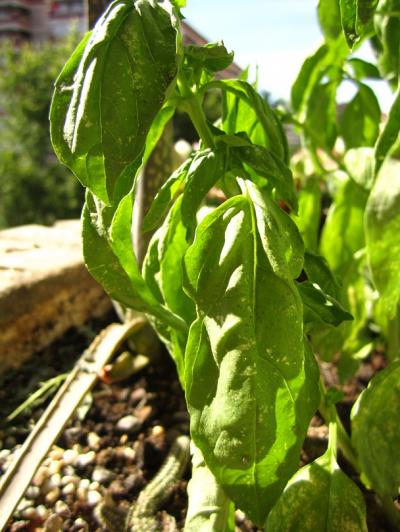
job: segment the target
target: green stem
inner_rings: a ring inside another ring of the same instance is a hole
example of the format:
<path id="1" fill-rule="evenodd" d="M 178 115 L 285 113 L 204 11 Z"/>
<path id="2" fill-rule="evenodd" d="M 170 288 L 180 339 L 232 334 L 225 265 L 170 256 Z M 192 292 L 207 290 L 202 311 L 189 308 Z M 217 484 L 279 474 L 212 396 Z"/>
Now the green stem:
<path id="1" fill-rule="evenodd" d="M 336 407 L 333 404 L 328 407 L 325 403 L 326 389 L 321 379 L 320 382 L 320 388 L 322 399 L 319 408 L 320 413 L 327 423 L 336 423 L 337 439 L 337 443 L 344 456 L 357 471 L 360 471 L 360 469 L 355 451 L 351 443 L 351 441 L 337 413 Z"/>
<path id="2" fill-rule="evenodd" d="M 215 147 L 214 137 L 209 127 L 201 104 L 202 98 L 200 95 L 196 95 L 189 87 L 185 79 L 181 76 L 178 81 L 178 87 L 184 99 L 181 105 L 183 110 L 188 114 L 200 138 L 206 147 L 211 148 Z"/>

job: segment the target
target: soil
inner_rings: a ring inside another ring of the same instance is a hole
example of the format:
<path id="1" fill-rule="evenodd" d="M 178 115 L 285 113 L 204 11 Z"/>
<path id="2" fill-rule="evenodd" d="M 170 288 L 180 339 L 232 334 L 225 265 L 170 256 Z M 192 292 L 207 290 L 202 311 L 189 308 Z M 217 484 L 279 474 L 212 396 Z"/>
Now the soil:
<path id="1" fill-rule="evenodd" d="M 89 398 L 72 419 L 37 475 L 6 530 L 12 532 L 50 530 L 44 527 L 53 513 L 58 515 L 59 530 L 69 531 L 82 530 L 102 532 L 107 530 L 96 517 L 96 505 L 108 492 L 118 507 L 127 508 L 147 483 L 154 477 L 164 460 L 174 438 L 180 434 L 189 434 L 189 421 L 184 399 L 173 363 L 166 352 L 157 364 L 150 365 L 139 373 L 122 382 L 109 385 L 99 381 Z M 62 338 L 40 353 L 22 368 L 3 375 L 0 382 L 0 415 L 2 420 L 19 405 L 38 387 L 39 383 L 69 370 L 97 333 L 109 323 L 118 319 L 110 314 L 105 319 L 90 321 L 83 327 L 72 329 Z M 26 437 L 51 398 L 49 394 L 43 404 L 36 403 L 10 423 L 3 425 L 0 430 L 0 474 L 5 471 L 14 453 Z M 373 375 L 385 365 L 382 353 L 374 353 L 362 366 L 354 379 L 343 388 L 345 398 L 338 408 L 344 422 L 347 426 L 351 405 Z M 190 473 L 188 469 L 183 478 L 174 488 L 159 514 L 160 531 L 164 531 L 163 516 L 169 514 L 175 518 L 178 531 L 183 527 L 187 502 L 186 489 Z M 320 417 L 315 416 L 311 423 L 301 457 L 301 464 L 307 463 L 324 453 L 327 441 L 327 428 Z M 391 530 L 372 493 L 361 486 L 356 474 L 346 462 L 341 459 L 341 465 L 363 490 L 368 504 L 368 529 L 372 532 L 387 532 Z M 339 386 L 334 365 L 324 364 L 322 370 L 328 385 Z M 257 531 L 241 512 L 237 512 L 236 521 L 237 531 Z"/>

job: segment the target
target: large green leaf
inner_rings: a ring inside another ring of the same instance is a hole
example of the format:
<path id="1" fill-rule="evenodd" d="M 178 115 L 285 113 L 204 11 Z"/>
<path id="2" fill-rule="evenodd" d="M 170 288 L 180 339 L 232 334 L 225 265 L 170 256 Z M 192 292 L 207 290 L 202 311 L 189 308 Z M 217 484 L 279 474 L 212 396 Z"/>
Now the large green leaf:
<path id="1" fill-rule="evenodd" d="M 365 147 L 358 148 L 354 148 L 346 151 L 344 158 L 344 163 L 349 176 L 360 186 L 367 191 L 371 190 L 374 181 L 375 163 L 375 152 L 373 148 Z"/>
<path id="2" fill-rule="evenodd" d="M 396 361 L 373 378 L 367 389 L 363 391 L 352 410 L 352 441 L 357 451 L 360 465 L 367 484 L 379 493 L 393 498 L 398 496 L 400 485 L 400 462 L 397 457 L 400 446 L 400 411 L 399 407 L 400 401 L 400 361 Z"/>
<path id="3" fill-rule="evenodd" d="M 351 49 L 365 37 L 372 33 L 373 29 L 373 16 L 379 0 L 340 0 L 341 20 L 343 31 L 344 31 L 349 48 Z"/>
<path id="4" fill-rule="evenodd" d="M 213 88 L 218 88 L 230 95 L 224 99 L 225 105 L 223 121 L 222 125 L 224 130 L 227 134 L 233 135 L 238 132 L 245 132 L 253 143 L 269 148 L 277 157 L 287 163 L 289 158 L 289 150 L 286 137 L 280 122 L 268 103 L 257 92 L 250 83 L 238 79 L 232 80 L 213 81 L 204 86 L 202 90 L 207 90 Z"/>
<path id="5" fill-rule="evenodd" d="M 191 417 L 191 435 L 203 454 L 207 464 L 229 497 L 259 525 L 263 525 L 268 512 L 277 499 L 285 484 L 298 465 L 299 453 L 308 423 L 318 402 L 317 375 L 315 362 L 303 342 L 302 305 L 293 281 L 287 279 L 288 269 L 282 267 L 284 278 L 275 275 L 264 249 L 269 247 L 267 228 L 260 237 L 258 223 L 252 202 L 247 194 L 232 198 L 204 218 L 197 228 L 195 240 L 185 256 L 186 289 L 197 304 L 198 316 L 190 330 L 185 357 L 186 396 Z M 286 258 L 281 257 L 282 264 L 287 264 Z"/>
<path id="6" fill-rule="evenodd" d="M 327 218 L 322 232 L 320 249 L 322 254 L 327 260 L 334 273 L 340 276 L 344 274 L 349 265 L 352 261 L 355 252 L 364 247 L 365 243 L 364 230 L 364 211 L 367 198 L 367 193 L 352 180 L 348 178 L 344 178 L 339 184 L 334 201 L 329 210 Z"/>
<path id="7" fill-rule="evenodd" d="M 314 253 L 307 249 L 304 256 L 304 269 L 308 279 L 310 282 L 318 284 L 324 292 L 339 301 L 340 301 L 340 287 L 338 282 L 330 270 L 326 260 L 321 256 Z"/>
<path id="8" fill-rule="evenodd" d="M 339 468 L 329 449 L 325 454 L 315 461 L 299 470 L 290 481 L 278 502 L 268 517 L 266 529 L 270 532 L 367 532 L 365 501 L 359 489 Z"/>
<path id="9" fill-rule="evenodd" d="M 400 163 L 395 160 L 388 160 L 381 168 L 367 202 L 365 217 L 365 225 L 368 260 L 375 284 L 381 295 L 381 304 L 385 309 L 388 318 L 394 317 L 400 296 Z"/>
<path id="10" fill-rule="evenodd" d="M 187 171 L 186 181 L 181 205 L 182 219 L 183 223 L 188 229 L 190 234 L 193 235 L 196 225 L 196 215 L 201 203 L 210 189 L 223 177 L 226 170 L 225 150 L 216 150 L 206 149 L 196 153 Z"/>
<path id="11" fill-rule="evenodd" d="M 299 191 L 298 204 L 299 202 L 298 215 L 293 217 L 302 237 L 306 248 L 312 251 L 316 251 L 318 247 L 318 241 L 321 211 L 321 188 L 319 180 L 310 178 L 306 182 Z"/>
<path id="12" fill-rule="evenodd" d="M 390 153 L 391 150 L 394 146 L 399 136 L 400 128 L 400 87 L 389 113 L 387 121 L 383 130 L 377 141 L 375 153 L 375 172 L 378 173 L 385 159 Z"/>
<path id="13" fill-rule="evenodd" d="M 118 201 L 131 189 L 135 173 L 141 162 L 147 135 L 153 121 L 163 104 L 167 92 L 174 81 L 177 71 L 176 20 L 172 13 L 166 11 L 171 5 L 164 1 L 163 5 L 145 0 L 130 3 L 126 0 L 117 0 L 110 5 L 84 43 L 80 45 L 67 63 L 56 82 L 50 115 L 52 141 L 56 152 L 61 161 L 72 169 L 82 183 L 86 186 L 105 203 L 111 203 L 115 195 Z"/>
<path id="14" fill-rule="evenodd" d="M 365 146 L 373 146 L 378 136 L 381 116 L 381 112 L 378 100 L 371 88 L 364 84 L 360 83 L 358 91 L 351 101 L 347 104 L 343 112 L 340 122 L 340 133 L 345 142 L 347 149 Z"/>

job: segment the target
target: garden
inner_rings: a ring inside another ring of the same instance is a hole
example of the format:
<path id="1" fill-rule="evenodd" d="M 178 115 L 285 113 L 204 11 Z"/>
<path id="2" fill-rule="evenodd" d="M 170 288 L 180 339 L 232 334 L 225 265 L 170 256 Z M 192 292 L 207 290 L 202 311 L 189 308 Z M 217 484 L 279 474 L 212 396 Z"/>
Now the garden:
<path id="1" fill-rule="evenodd" d="M 235 59 L 222 42 L 183 46 L 181 27 L 185 0 L 114 0 L 74 50 L 55 81 L 50 111 L 51 142 L 60 163 L 71 170 L 86 190 L 80 228 L 86 269 L 112 300 L 105 313 L 64 334 L 37 356 L 2 377 L 0 524 L 5 531 L 40 530 L 235 532 L 242 531 L 400 531 L 400 141 L 400 0 L 319 0 L 317 9 L 324 42 L 304 63 L 291 89 L 290 103 L 271 106 L 245 70 L 234 80 L 222 75 Z M 179 160 L 173 156 L 173 118 L 184 113 L 200 139 Z M 370 82 L 381 80 L 395 93 L 390 111 L 384 114 Z M 354 86 L 354 95 L 343 105 L 338 98 L 344 83 Z M 374 53 L 374 62 L 360 58 L 356 52 L 368 42 Z M 204 110 L 207 97 L 221 110 L 217 119 Z M 289 147 L 287 131 L 294 131 L 301 140 L 300 148 Z"/>

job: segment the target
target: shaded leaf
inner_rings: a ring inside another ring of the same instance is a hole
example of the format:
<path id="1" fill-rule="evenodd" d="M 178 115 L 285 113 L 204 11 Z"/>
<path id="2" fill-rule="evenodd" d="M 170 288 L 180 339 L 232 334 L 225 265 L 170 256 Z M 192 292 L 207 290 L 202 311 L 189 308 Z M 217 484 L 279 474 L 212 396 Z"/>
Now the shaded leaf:
<path id="1" fill-rule="evenodd" d="M 307 249 L 304 255 L 304 269 L 310 282 L 318 284 L 324 292 L 340 302 L 340 287 L 336 279 L 329 268 L 327 261 L 321 256 L 314 253 Z"/>
<path id="2" fill-rule="evenodd" d="M 374 282 L 381 295 L 381 305 L 385 308 L 385 312 L 389 319 L 394 317 L 400 297 L 400 163 L 395 160 L 388 160 L 381 168 L 367 202 L 365 217 L 365 225 L 368 261 L 370 266 Z"/>
<path id="3" fill-rule="evenodd" d="M 325 454 L 310 464 L 300 469 L 289 482 L 283 494 L 271 512 L 268 518 L 266 528 L 270 532 L 302 531 L 307 532 L 321 531 L 330 532 L 342 531 L 367 532 L 365 503 L 362 494 L 356 484 L 347 477 L 339 468 L 329 449 Z"/>
<path id="4" fill-rule="evenodd" d="M 230 199 L 204 218 L 197 228 L 195 240 L 185 256 L 186 289 L 197 304 L 198 317 L 191 327 L 185 357 L 186 396 L 191 417 L 191 434 L 196 444 L 201 450 L 208 466 L 226 493 L 256 523 L 262 526 L 269 510 L 277 499 L 289 477 L 297 467 L 300 450 L 307 426 L 318 400 L 317 374 L 314 361 L 303 343 L 301 302 L 292 281 L 282 279 L 274 274 L 255 227 L 256 222 L 251 201 L 246 196 L 237 196 Z"/>
<path id="5" fill-rule="evenodd" d="M 364 227 L 364 213 L 367 197 L 367 193 L 352 180 L 346 177 L 339 185 L 333 203 L 329 209 L 326 221 L 322 232 L 320 248 L 320 252 L 326 259 L 334 274 L 343 275 L 353 259 L 354 253 L 365 246 Z"/>
<path id="6" fill-rule="evenodd" d="M 400 463 L 398 459 L 398 450 L 400 446 L 400 411 L 398 407 L 400 400 L 400 361 L 396 361 L 375 376 L 371 381 L 367 389 L 363 391 L 353 407 L 351 415 L 352 423 L 352 441 L 357 451 L 359 462 L 368 485 L 379 493 L 393 498 L 398 496 L 400 484 Z"/>
<path id="7" fill-rule="evenodd" d="M 320 146 L 330 151 L 334 146 L 337 136 L 336 113 L 336 93 L 338 85 L 336 80 L 314 86 L 308 102 L 308 107 L 305 122 L 311 141 L 315 147 Z"/>
<path id="8" fill-rule="evenodd" d="M 52 141 L 57 155 L 63 163 L 70 167 L 81 181 L 85 185 L 105 203 L 112 203 L 115 194 L 117 200 L 126 195 L 132 186 L 135 173 L 141 162 L 147 134 L 156 115 L 161 108 L 170 86 L 174 81 L 177 71 L 176 30 L 174 17 L 159 4 L 146 1 L 134 3 L 118 0 L 110 5 L 89 36 L 78 48 L 67 63 L 56 82 L 50 115 Z"/>
<path id="9" fill-rule="evenodd" d="M 338 301 L 329 295 L 323 292 L 319 286 L 308 281 L 297 284 L 297 288 L 302 299 L 304 310 L 304 323 L 307 330 L 311 330 L 323 324 L 337 326 L 344 321 L 353 319 L 352 315 L 344 309 Z"/>
<path id="10" fill-rule="evenodd" d="M 196 153 L 187 171 L 186 183 L 183 194 L 181 209 L 183 223 L 188 230 L 190 235 L 193 235 L 196 225 L 196 214 L 203 200 L 208 192 L 224 175 L 227 168 L 227 164 L 224 150 L 217 150 L 206 149 Z"/>
<path id="11" fill-rule="evenodd" d="M 191 158 L 189 158 L 161 185 L 144 219 L 142 231 L 146 232 L 155 229 L 160 223 L 177 195 L 183 191 L 183 187 L 187 174 L 189 168 L 191 164 Z"/>
<path id="12" fill-rule="evenodd" d="M 297 211 L 297 195 L 295 189 L 291 171 L 283 162 L 267 149 L 261 146 L 251 145 L 237 148 L 231 151 L 237 155 L 238 161 L 251 168 L 258 176 L 266 178 L 269 182 L 276 190 L 278 199 L 284 200 L 292 210 Z"/>
<path id="13" fill-rule="evenodd" d="M 340 133 L 345 143 L 347 149 L 365 146 L 373 146 L 378 136 L 381 117 L 381 112 L 378 100 L 371 88 L 363 84 L 359 84 L 359 90 L 350 102 L 346 105 L 340 121 Z"/>
<path id="14" fill-rule="evenodd" d="M 389 113 L 387 121 L 383 130 L 377 141 L 375 153 L 375 173 L 378 173 L 385 159 L 390 153 L 391 150 L 394 146 L 399 136 L 400 126 L 400 88 L 399 88 Z"/>

